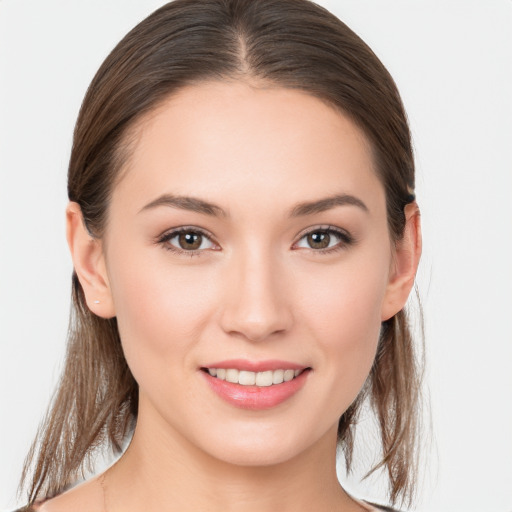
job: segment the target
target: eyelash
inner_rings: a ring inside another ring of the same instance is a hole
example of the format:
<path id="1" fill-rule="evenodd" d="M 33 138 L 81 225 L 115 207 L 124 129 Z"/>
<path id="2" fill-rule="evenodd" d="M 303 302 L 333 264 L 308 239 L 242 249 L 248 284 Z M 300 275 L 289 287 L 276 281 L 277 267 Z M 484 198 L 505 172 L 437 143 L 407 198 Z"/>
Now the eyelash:
<path id="1" fill-rule="evenodd" d="M 355 243 L 353 236 L 346 231 L 332 226 L 319 226 L 302 233 L 294 244 L 294 246 L 307 236 L 316 233 L 323 233 L 331 236 L 333 235 L 339 239 L 338 243 L 332 247 L 320 249 L 308 248 L 314 254 L 322 255 L 331 254 L 343 250 Z M 162 245 L 165 249 L 177 254 L 186 255 L 190 257 L 201 256 L 205 249 L 184 250 L 177 247 L 168 242 L 181 234 L 188 233 L 198 234 L 206 238 L 214 245 L 219 246 L 210 235 L 202 229 L 195 227 L 190 227 L 184 226 L 167 232 L 160 236 L 155 242 Z"/>

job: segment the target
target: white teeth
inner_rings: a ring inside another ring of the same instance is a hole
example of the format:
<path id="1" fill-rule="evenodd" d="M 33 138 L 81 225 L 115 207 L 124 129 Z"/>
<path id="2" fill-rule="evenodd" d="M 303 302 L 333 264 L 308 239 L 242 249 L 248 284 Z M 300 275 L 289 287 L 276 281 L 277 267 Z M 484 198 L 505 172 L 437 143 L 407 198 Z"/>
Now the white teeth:
<path id="1" fill-rule="evenodd" d="M 279 384 L 290 381 L 302 373 L 302 370 L 280 369 L 272 371 L 254 372 L 244 370 L 217 368 L 208 368 L 208 373 L 212 376 L 231 383 L 237 383 L 246 386 L 251 386 L 255 385 L 261 387 L 266 387 Z"/>
<path id="2" fill-rule="evenodd" d="M 271 371 L 266 371 L 262 372 L 258 372 L 256 375 L 256 384 L 257 386 L 266 387 L 271 386 L 273 382 L 273 372 Z"/>
<path id="3" fill-rule="evenodd" d="M 284 370 L 277 370 L 273 372 L 273 381 L 272 379 L 273 384 L 279 384 L 283 382 L 284 380 Z"/>
<path id="4" fill-rule="evenodd" d="M 288 370 L 285 370 L 284 373 L 284 381 L 286 382 L 292 380 L 294 377 L 294 370 L 290 370 L 292 369 Z"/>
<path id="5" fill-rule="evenodd" d="M 256 376 L 255 372 L 245 371 L 241 371 L 240 370 L 238 383 L 242 385 L 255 385 L 256 381 Z"/>
<path id="6" fill-rule="evenodd" d="M 234 383 L 238 383 L 239 377 L 239 370 L 235 369 L 227 369 L 226 372 L 225 380 L 228 382 Z"/>

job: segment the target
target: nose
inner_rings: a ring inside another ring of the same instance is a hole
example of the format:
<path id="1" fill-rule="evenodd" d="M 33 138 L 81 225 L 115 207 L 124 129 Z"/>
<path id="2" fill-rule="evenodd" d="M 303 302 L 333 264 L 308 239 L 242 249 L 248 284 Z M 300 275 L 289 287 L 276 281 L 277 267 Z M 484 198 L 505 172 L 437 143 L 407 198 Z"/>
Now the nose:
<path id="1" fill-rule="evenodd" d="M 252 342 L 261 342 L 277 334 L 281 334 L 289 330 L 293 321 L 293 317 L 291 305 L 292 300 L 285 283 L 286 279 L 284 270 L 275 259 L 265 254 L 252 252 L 253 254 L 238 258 L 229 264 L 227 291 L 221 313 L 221 327 L 226 333 L 244 338 Z"/>

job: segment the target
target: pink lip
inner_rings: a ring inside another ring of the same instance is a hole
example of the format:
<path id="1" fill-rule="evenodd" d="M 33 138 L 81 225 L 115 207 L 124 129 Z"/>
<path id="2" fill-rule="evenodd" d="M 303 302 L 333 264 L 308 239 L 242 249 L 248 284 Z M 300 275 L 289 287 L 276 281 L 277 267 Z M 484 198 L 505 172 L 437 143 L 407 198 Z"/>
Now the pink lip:
<path id="1" fill-rule="evenodd" d="M 229 360 L 207 366 L 211 368 L 234 368 L 249 371 L 266 371 L 278 369 L 305 369 L 300 375 L 289 381 L 267 387 L 245 386 L 228 382 L 211 376 L 205 371 L 200 372 L 204 377 L 212 390 L 221 398 L 228 403 L 238 408 L 253 410 L 263 410 L 275 407 L 289 399 L 299 391 L 305 384 L 310 371 L 303 366 L 281 361 L 274 361 L 252 362 L 240 360 Z"/>

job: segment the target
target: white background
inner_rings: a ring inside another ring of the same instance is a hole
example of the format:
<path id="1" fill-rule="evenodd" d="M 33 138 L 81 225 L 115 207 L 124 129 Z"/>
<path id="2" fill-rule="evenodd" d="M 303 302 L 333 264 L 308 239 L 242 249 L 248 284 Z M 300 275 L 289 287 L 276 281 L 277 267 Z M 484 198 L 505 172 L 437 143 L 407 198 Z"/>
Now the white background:
<path id="1" fill-rule="evenodd" d="M 418 280 L 426 319 L 426 337 L 434 446 L 430 452 L 420 508 L 424 512 L 512 512 L 512 339 L 510 323 L 512 308 L 512 32 L 512 0 L 333 0 L 318 2 L 330 9 L 366 40 L 390 70 L 401 91 L 409 116 L 415 143 L 418 172 L 417 196 L 423 213 L 424 255 Z M 0 0 L 0 511 L 16 506 L 15 490 L 24 457 L 58 376 L 66 331 L 71 265 L 64 239 L 65 180 L 73 126 L 85 89 L 102 60 L 124 33 L 163 2 L 151 0 Z M 352 484 L 352 489 L 362 497 L 372 492 Z"/>

